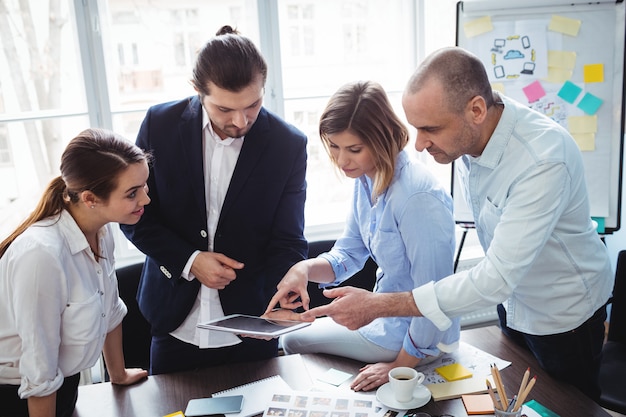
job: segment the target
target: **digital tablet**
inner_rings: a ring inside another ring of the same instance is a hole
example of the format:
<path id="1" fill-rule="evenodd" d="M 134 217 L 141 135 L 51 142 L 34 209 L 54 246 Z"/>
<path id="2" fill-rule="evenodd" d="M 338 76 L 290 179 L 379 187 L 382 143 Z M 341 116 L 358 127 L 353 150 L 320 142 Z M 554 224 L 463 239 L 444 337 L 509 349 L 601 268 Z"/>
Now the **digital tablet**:
<path id="1" fill-rule="evenodd" d="M 230 332 L 235 334 L 250 335 L 269 337 L 276 337 L 282 334 L 290 332 L 310 325 L 310 322 L 304 322 L 284 320 L 272 320 L 259 317 L 240 314 L 233 314 L 217 319 L 198 324 L 198 327 L 214 330 Z"/>
<path id="2" fill-rule="evenodd" d="M 197 417 L 212 416 L 218 414 L 238 413 L 242 410 L 243 400 L 244 400 L 242 395 L 234 395 L 236 396 L 217 397 L 193 399 L 190 400 L 184 413 L 186 417 Z"/>

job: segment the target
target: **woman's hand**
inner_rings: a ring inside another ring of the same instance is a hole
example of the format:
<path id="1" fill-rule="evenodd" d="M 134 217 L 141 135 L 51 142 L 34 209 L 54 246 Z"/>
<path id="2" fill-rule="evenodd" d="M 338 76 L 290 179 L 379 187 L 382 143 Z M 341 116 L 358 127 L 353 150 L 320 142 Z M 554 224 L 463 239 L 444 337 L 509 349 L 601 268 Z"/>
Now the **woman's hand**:
<path id="1" fill-rule="evenodd" d="M 308 311 L 310 299 L 307 289 L 308 279 L 308 265 L 311 260 L 304 260 L 292 266 L 282 279 L 277 286 L 277 292 L 272 298 L 264 314 L 269 315 L 277 304 L 284 309 L 292 310 L 301 306 Z"/>
<path id="2" fill-rule="evenodd" d="M 374 364 L 369 364 L 361 368 L 359 373 L 351 385 L 351 388 L 355 391 L 370 391 L 388 382 L 389 380 L 388 373 L 392 368 L 404 366 L 414 368 L 421 362 L 421 359 L 411 356 L 402 348 L 393 362 L 381 362 Z"/>
<path id="3" fill-rule="evenodd" d="M 138 368 L 125 368 L 124 373 L 118 376 L 110 375 L 111 383 L 118 385 L 131 385 L 144 379 L 148 378 L 148 373 L 146 370 Z"/>
<path id="4" fill-rule="evenodd" d="M 361 368 L 359 373 L 355 378 L 351 385 L 351 389 L 355 391 L 371 391 L 388 382 L 388 372 L 395 367 L 394 363 L 379 362 L 375 364 L 369 364 Z"/>

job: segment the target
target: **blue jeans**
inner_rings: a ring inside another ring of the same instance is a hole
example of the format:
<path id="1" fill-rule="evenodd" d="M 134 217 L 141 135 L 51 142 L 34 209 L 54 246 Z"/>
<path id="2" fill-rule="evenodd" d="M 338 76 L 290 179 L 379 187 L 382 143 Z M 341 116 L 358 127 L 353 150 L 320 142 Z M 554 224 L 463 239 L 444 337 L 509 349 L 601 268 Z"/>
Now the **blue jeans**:
<path id="1" fill-rule="evenodd" d="M 532 352 L 541 367 L 549 373 L 554 378 L 573 385 L 593 400 L 599 400 L 600 390 L 598 383 L 598 376 L 605 331 L 604 323 L 607 317 L 605 305 L 597 310 L 590 318 L 577 328 L 563 333 L 540 336 L 523 333 L 507 327 L 505 308 L 500 304 L 497 308 L 501 328 L 503 333 L 518 344 L 527 348 Z"/>
<path id="2" fill-rule="evenodd" d="M 269 341 L 258 339 L 242 337 L 242 343 L 227 347 L 201 349 L 195 345 L 184 342 L 168 334 L 163 336 L 153 336 L 151 344 L 150 373 L 153 375 L 204 368 L 224 364 L 269 359 L 278 355 L 278 342 L 276 338 Z"/>

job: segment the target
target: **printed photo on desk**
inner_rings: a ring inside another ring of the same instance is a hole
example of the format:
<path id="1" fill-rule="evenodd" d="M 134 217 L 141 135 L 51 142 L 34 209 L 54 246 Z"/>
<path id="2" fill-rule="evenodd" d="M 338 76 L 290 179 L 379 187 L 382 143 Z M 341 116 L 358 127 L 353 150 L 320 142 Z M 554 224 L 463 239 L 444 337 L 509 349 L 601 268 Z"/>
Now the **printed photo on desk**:
<path id="1" fill-rule="evenodd" d="M 395 410 L 384 407 L 372 395 L 343 392 L 292 391 L 274 394 L 262 417 L 376 417 L 380 416 L 391 417 L 402 417 L 407 410 Z"/>
<path id="2" fill-rule="evenodd" d="M 221 318 L 212 320 L 198 324 L 199 328 L 221 331 L 244 335 L 251 335 L 269 337 L 277 337 L 281 335 L 310 325 L 310 323 L 305 322 L 282 320 L 271 320 L 260 317 L 238 314 L 233 314 Z"/>

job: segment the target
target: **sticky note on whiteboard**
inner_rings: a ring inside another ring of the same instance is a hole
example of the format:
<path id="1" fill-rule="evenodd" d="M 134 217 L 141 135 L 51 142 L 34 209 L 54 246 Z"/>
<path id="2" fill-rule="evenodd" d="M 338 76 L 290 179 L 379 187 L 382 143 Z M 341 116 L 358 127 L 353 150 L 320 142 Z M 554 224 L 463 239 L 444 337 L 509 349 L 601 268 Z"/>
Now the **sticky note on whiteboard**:
<path id="1" fill-rule="evenodd" d="M 597 116 L 593 116 L 568 116 L 567 121 L 568 131 L 573 134 L 574 133 L 597 133 Z"/>
<path id="2" fill-rule="evenodd" d="M 603 100 L 596 96 L 590 93 L 585 93 L 585 94 L 578 104 L 577 106 L 581 109 L 586 113 L 590 115 L 594 115 L 597 111 L 603 102 Z"/>
<path id="3" fill-rule="evenodd" d="M 489 32 L 493 30 L 493 25 L 490 16 L 486 16 L 470 21 L 464 24 L 464 30 L 466 37 L 471 38 L 479 35 L 485 33 Z"/>
<path id="4" fill-rule="evenodd" d="M 563 17 L 564 16 L 553 15 L 548 27 L 548 30 L 565 34 L 570 36 L 577 37 L 582 22 L 579 20 Z"/>
<path id="5" fill-rule="evenodd" d="M 583 69 L 584 81 L 585 83 L 604 82 L 604 68 L 603 64 L 599 63 L 600 64 L 590 64 L 584 65 Z"/>

